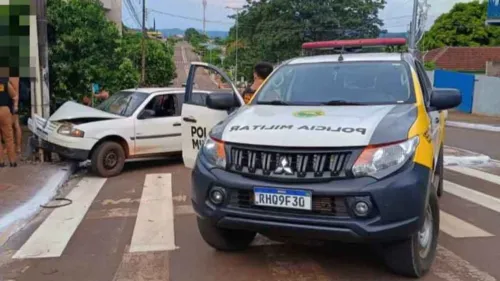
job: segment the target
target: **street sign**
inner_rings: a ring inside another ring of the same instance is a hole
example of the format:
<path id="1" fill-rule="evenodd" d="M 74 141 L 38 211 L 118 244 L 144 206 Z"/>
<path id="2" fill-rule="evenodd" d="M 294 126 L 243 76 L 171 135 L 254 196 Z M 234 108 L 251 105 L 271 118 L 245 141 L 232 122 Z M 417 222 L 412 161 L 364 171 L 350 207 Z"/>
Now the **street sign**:
<path id="1" fill-rule="evenodd" d="M 487 17 L 486 24 L 493 25 L 500 25 L 500 0 L 489 0 L 488 2 L 487 13 Z"/>

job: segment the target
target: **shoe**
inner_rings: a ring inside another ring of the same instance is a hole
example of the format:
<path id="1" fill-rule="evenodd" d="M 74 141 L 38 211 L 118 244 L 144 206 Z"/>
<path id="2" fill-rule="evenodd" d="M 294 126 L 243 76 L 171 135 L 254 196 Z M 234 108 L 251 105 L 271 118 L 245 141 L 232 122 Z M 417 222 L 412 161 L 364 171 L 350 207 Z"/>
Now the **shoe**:
<path id="1" fill-rule="evenodd" d="M 4 168 L 6 166 L 5 163 L 0 163 L 0 168 Z"/>
<path id="2" fill-rule="evenodd" d="M 10 163 L 10 167 L 14 167 L 12 168 L 17 167 L 17 163 L 15 161 L 14 163 Z"/>

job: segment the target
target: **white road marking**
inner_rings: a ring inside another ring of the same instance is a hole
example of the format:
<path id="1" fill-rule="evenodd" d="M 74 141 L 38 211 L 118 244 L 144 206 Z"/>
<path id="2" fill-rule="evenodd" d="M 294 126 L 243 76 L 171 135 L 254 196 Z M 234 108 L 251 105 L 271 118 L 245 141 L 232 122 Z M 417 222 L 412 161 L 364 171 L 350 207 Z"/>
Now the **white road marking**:
<path id="1" fill-rule="evenodd" d="M 460 173 L 469 176 L 484 180 L 495 184 L 500 185 L 500 176 L 495 175 L 493 174 L 478 170 L 466 167 L 460 166 L 448 166 L 450 167 L 446 167 L 446 169 Z"/>
<path id="2" fill-rule="evenodd" d="M 494 235 L 483 230 L 469 223 L 449 214 L 445 212 L 441 211 L 440 214 L 440 230 L 444 232 L 452 237 L 457 238 L 462 238 L 483 237 L 490 237 L 494 236 Z"/>
<path id="3" fill-rule="evenodd" d="M 132 238 L 129 252 L 163 251 L 176 249 L 174 230 L 174 216 L 172 196 L 172 177 L 170 173 L 164 174 L 150 174 L 146 175 L 144 186 Z"/>
<path id="4" fill-rule="evenodd" d="M 447 281 L 496 281 L 497 279 L 487 273 L 480 270 L 472 265 L 468 262 L 449 250 L 439 245 L 438 244 L 437 254 L 435 262 L 432 268 L 432 273 L 433 273 L 440 278 Z"/>
<path id="5" fill-rule="evenodd" d="M 444 188 L 445 192 L 449 193 L 471 202 L 500 213 L 500 199 L 462 186 L 445 180 L 444 183 Z"/>
<path id="6" fill-rule="evenodd" d="M 62 253 L 76 229 L 87 212 L 88 209 L 106 181 L 105 178 L 84 177 L 72 191 L 68 194 L 67 198 L 73 201 L 71 205 L 55 209 L 51 213 L 31 236 L 27 241 L 16 253 L 13 257 L 15 259 L 36 258 L 59 257 Z"/>
<path id="7" fill-rule="evenodd" d="M 181 47 L 181 51 L 182 59 L 183 63 L 187 63 L 186 53 L 185 52 L 185 48 L 183 47 Z"/>
<path id="8" fill-rule="evenodd" d="M 170 280 L 169 256 L 168 252 L 147 252 L 145 253 L 125 253 L 119 266 L 114 276 L 113 281 L 144 281 L 148 280 L 151 281 Z"/>
<path id="9" fill-rule="evenodd" d="M 179 206 L 175 206 L 175 215 L 192 215 L 196 214 L 192 206 L 193 205 L 181 205 Z"/>

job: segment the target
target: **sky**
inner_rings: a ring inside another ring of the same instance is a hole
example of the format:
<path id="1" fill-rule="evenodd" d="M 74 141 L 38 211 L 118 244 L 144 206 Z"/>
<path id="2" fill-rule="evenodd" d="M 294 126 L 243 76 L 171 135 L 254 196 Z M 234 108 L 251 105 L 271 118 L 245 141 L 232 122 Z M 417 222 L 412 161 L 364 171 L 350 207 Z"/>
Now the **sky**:
<path id="1" fill-rule="evenodd" d="M 203 17 L 203 11 L 202 0 L 146 0 L 147 20 L 147 26 L 153 27 L 153 17 L 156 22 L 156 29 L 171 28 L 175 28 L 186 29 L 192 27 L 202 29 L 203 25 L 201 20 Z M 387 0 L 387 4 L 384 10 L 380 11 L 380 17 L 384 20 L 385 28 L 392 32 L 403 32 L 407 30 L 411 18 L 412 10 L 413 0 Z M 206 28 L 207 30 L 226 31 L 231 27 L 234 21 L 227 17 L 233 13 L 233 11 L 224 7 L 241 7 L 246 2 L 243 0 L 207 0 L 206 18 L 208 22 Z M 462 2 L 468 2 L 472 0 L 427 0 L 431 6 L 429 10 L 427 28 L 429 28 L 437 17 L 441 14 L 450 10 L 455 3 Z M 123 21 L 128 26 L 135 27 L 139 27 L 137 22 L 131 14 L 126 4 L 127 0 L 122 0 L 123 2 Z M 142 0 L 128 0 L 133 5 L 140 21 L 141 18 Z"/>

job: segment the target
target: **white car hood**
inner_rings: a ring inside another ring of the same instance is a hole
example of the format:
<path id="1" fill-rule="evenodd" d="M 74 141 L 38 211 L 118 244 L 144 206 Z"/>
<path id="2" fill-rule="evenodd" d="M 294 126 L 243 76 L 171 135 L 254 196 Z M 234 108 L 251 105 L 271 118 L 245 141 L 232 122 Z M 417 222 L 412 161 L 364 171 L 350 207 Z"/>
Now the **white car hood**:
<path id="1" fill-rule="evenodd" d="M 61 106 L 54 114 L 50 116 L 49 121 L 56 121 L 76 119 L 83 118 L 96 118 L 109 119 L 113 119 L 124 118 L 121 116 L 109 113 L 87 106 L 71 101 L 68 101 Z"/>
<path id="2" fill-rule="evenodd" d="M 416 118 L 416 111 L 413 105 L 328 106 L 322 107 L 255 105 L 242 108 L 233 114 L 224 122 L 215 127 L 212 133 L 214 137 L 219 137 L 224 141 L 234 143 L 269 146 L 304 147 L 331 147 L 364 146 L 369 144 L 393 141 L 393 138 L 406 137 L 409 128 Z"/>

